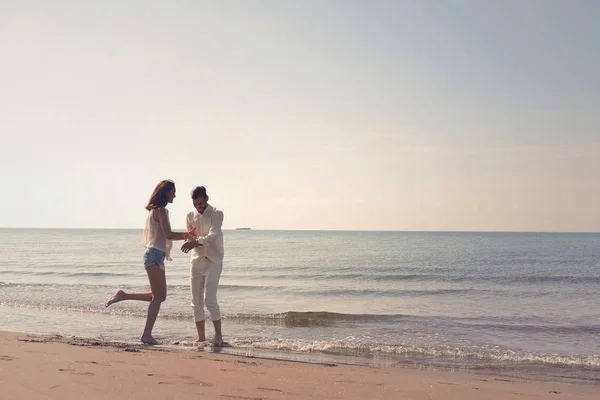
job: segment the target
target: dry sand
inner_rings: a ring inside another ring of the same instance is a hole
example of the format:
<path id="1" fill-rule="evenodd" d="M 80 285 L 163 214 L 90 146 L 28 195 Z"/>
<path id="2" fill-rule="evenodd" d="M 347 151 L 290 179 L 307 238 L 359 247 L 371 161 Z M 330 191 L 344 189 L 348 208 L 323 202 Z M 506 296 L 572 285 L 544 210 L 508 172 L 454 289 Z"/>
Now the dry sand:
<path id="1" fill-rule="evenodd" d="M 0 399 L 199 399 L 301 399 L 324 398 L 347 399 L 461 399 L 600 399 L 600 386 L 532 381 L 496 376 L 443 371 L 288 362 L 192 351 L 168 351 L 150 347 L 112 344 L 83 340 L 0 332 Z"/>

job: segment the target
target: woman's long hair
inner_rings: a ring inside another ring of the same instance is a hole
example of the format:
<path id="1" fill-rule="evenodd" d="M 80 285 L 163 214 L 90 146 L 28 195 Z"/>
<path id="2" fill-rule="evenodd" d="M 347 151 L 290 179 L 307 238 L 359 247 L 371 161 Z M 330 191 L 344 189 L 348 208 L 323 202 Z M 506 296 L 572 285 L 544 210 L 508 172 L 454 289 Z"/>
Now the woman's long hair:
<path id="1" fill-rule="evenodd" d="M 150 210 L 165 207 L 168 203 L 167 194 L 176 187 L 175 186 L 174 182 L 170 180 L 163 180 L 156 186 L 146 206 L 146 210 Z"/>

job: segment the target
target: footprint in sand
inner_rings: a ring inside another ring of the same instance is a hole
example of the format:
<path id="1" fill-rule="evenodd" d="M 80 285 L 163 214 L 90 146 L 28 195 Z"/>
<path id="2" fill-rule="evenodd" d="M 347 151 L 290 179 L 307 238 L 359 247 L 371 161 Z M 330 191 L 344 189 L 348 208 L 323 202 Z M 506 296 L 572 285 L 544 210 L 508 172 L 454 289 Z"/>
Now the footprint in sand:
<path id="1" fill-rule="evenodd" d="M 67 369 L 59 368 L 58 371 L 63 372 L 69 372 L 73 374 L 73 375 L 88 376 L 95 376 L 95 374 L 90 372 L 77 372 L 76 370 L 72 369 Z"/>
<path id="2" fill-rule="evenodd" d="M 105 366 L 110 366 L 110 364 L 101 363 L 94 361 L 75 361 L 75 363 L 82 364 L 91 364 Z"/>
<path id="3" fill-rule="evenodd" d="M 255 389 L 259 390 L 268 391 L 283 392 L 283 391 L 279 389 L 271 388 L 258 387 Z"/>
<path id="4" fill-rule="evenodd" d="M 258 364 L 256 362 L 252 361 L 242 361 L 240 360 L 235 362 L 237 364 L 244 364 L 248 365 L 257 366 Z"/>
<path id="5" fill-rule="evenodd" d="M 494 378 L 494 380 L 499 381 L 506 382 L 510 382 L 514 383 L 516 382 L 515 380 L 505 379 L 498 378 Z"/>
<path id="6" fill-rule="evenodd" d="M 179 379 L 187 380 L 189 382 L 185 382 L 185 384 L 190 385 L 196 385 L 206 387 L 212 387 L 215 385 L 210 383 L 198 380 L 191 376 L 178 376 Z"/>

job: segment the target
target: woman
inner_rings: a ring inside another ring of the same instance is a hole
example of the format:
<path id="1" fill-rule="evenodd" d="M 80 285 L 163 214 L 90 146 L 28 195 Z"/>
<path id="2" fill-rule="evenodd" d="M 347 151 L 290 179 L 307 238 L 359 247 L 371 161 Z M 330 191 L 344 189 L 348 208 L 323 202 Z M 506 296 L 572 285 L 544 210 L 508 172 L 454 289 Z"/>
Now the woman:
<path id="1" fill-rule="evenodd" d="M 141 340 L 144 344 L 159 344 L 152 336 L 152 330 L 162 303 L 167 295 L 164 259 L 170 260 L 170 252 L 173 240 L 190 240 L 194 238 L 194 232 L 173 232 L 171 228 L 168 211 L 165 207 L 177 196 L 174 182 L 169 180 L 163 180 L 155 187 L 146 207 L 148 214 L 143 235 L 143 243 L 146 248 L 144 256 L 144 264 L 150 283 L 151 292 L 141 293 L 129 293 L 119 290 L 105 303 L 105 307 L 124 300 L 133 300 L 150 302 L 148 309 L 145 328 Z"/>

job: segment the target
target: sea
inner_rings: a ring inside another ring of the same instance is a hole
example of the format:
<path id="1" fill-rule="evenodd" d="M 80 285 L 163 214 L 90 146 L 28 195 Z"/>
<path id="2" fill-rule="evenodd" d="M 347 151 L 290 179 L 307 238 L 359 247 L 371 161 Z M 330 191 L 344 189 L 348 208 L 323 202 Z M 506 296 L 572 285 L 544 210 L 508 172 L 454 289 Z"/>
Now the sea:
<path id="1" fill-rule="evenodd" d="M 181 252 L 176 241 L 172 261 L 166 264 L 168 294 L 153 331 L 161 346 L 189 351 L 218 351 L 231 354 L 307 362 L 469 371 L 556 381 L 600 383 L 600 233 L 542 233 L 290 231 L 226 230 L 224 234 L 226 256 L 218 294 L 223 317 L 223 332 L 229 347 L 214 349 L 191 346 L 195 335 L 189 291 L 189 256 Z M 144 326 L 147 303 L 127 301 L 105 308 L 104 303 L 116 290 L 149 291 L 148 281 L 142 262 L 141 230 L 26 229 L 0 229 L 0 330 L 79 337 L 114 342 L 138 343 Z M 212 337 L 212 324 L 207 323 L 207 337 Z"/>

